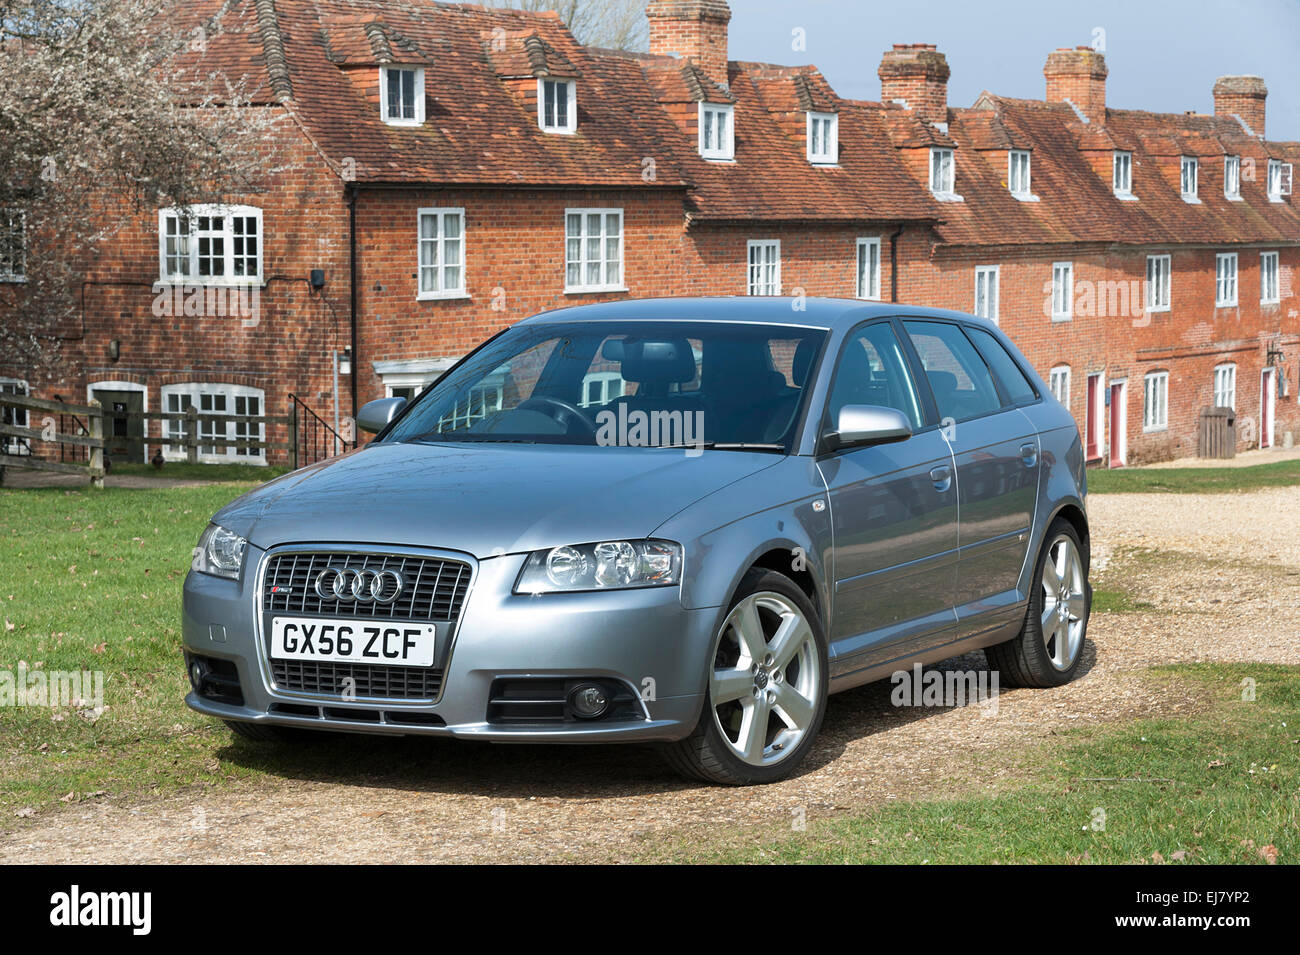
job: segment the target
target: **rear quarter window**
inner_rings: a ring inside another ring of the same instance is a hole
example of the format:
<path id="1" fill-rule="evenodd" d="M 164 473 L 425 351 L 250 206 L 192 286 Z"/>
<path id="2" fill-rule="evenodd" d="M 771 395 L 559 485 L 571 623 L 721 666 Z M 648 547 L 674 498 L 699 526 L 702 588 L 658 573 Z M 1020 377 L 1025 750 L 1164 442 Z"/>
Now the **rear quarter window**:
<path id="1" fill-rule="evenodd" d="M 1014 404 L 1020 404 L 1033 401 L 1038 397 L 1036 391 L 1020 367 L 994 335 L 983 329 L 966 327 L 967 333 L 1000 382 Z"/>

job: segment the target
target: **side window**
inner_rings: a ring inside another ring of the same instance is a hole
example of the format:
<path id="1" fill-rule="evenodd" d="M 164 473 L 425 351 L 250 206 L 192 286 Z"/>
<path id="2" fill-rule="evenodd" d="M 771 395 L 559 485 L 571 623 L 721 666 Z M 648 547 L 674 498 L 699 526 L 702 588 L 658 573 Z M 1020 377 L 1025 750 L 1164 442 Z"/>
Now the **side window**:
<path id="1" fill-rule="evenodd" d="M 840 409 L 847 405 L 872 405 L 894 408 L 907 416 L 915 431 L 924 426 L 916 389 L 908 370 L 901 346 L 891 324 L 881 322 L 853 332 L 845 344 L 836 369 L 833 388 L 828 405 L 828 411 L 832 425 L 838 417 Z"/>
<path id="2" fill-rule="evenodd" d="M 908 321 L 905 325 L 920 359 L 933 393 L 941 418 L 960 421 L 998 410 L 1002 407 L 992 376 L 985 362 L 957 325 L 937 322 Z"/>
<path id="3" fill-rule="evenodd" d="M 1020 367 L 997 338 L 985 330 L 967 326 L 967 333 L 997 377 L 1013 404 L 1027 403 L 1036 399 L 1037 393 Z"/>

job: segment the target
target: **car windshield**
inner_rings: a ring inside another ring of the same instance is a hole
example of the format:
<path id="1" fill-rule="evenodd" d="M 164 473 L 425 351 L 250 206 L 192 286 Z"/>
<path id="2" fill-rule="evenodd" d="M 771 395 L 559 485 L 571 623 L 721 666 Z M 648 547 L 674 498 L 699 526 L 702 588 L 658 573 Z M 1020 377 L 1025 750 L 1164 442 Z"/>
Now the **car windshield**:
<path id="1" fill-rule="evenodd" d="M 398 441 L 535 443 L 645 447 L 697 447 L 789 451 L 805 404 L 807 384 L 826 335 L 822 329 L 756 324 L 675 321 L 669 322 L 599 322 L 522 324 L 489 342 L 422 394 L 384 440 Z"/>

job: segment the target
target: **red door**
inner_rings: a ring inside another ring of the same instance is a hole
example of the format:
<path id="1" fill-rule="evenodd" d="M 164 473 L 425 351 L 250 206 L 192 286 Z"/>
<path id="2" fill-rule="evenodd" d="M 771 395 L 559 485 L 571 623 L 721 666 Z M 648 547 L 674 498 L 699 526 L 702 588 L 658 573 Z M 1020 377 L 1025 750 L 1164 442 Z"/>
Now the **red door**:
<path id="1" fill-rule="evenodd" d="M 1122 382 L 1110 385 L 1110 437 L 1109 464 L 1111 468 L 1124 466 L 1126 457 L 1126 385 Z"/>
<path id="2" fill-rule="evenodd" d="M 1100 416 L 1099 412 L 1100 402 L 1101 375 L 1088 375 L 1087 380 L 1087 392 L 1085 412 L 1085 460 L 1095 460 L 1101 456 L 1100 445 Z"/>

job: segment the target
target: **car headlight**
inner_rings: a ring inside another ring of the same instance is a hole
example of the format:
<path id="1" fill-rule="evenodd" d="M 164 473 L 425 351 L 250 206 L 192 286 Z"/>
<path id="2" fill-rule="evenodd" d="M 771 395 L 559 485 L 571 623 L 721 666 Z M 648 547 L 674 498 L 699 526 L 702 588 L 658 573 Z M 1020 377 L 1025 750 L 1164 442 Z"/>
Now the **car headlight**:
<path id="1" fill-rule="evenodd" d="M 201 536 L 195 551 L 193 567 L 196 571 L 224 578 L 237 579 L 241 570 L 247 543 L 245 539 L 216 524 L 209 524 Z"/>
<path id="2" fill-rule="evenodd" d="M 613 590 L 676 585 L 680 581 L 682 550 L 680 544 L 658 540 L 635 540 L 631 541 L 608 541 L 589 544 L 569 545 L 533 552 L 527 559 L 514 588 L 516 594 L 533 594 L 553 592 Z"/>

